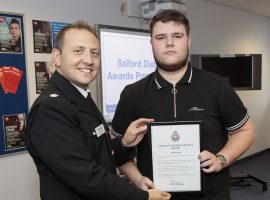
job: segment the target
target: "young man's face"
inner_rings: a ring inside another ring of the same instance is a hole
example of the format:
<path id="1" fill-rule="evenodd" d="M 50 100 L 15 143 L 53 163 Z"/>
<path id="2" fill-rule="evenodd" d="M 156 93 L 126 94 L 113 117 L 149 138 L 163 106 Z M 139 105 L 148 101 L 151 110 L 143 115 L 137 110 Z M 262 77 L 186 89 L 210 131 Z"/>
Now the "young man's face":
<path id="1" fill-rule="evenodd" d="M 20 28 L 18 24 L 16 23 L 11 23 L 10 26 L 10 31 L 12 35 L 13 38 L 16 38 L 20 36 Z"/>
<path id="2" fill-rule="evenodd" d="M 74 84 L 84 89 L 88 87 L 89 83 L 93 81 L 96 77 L 99 71 L 100 67 L 100 47 L 99 42 L 95 35 L 87 30 L 83 29 L 70 29 L 65 33 L 64 38 L 62 53 L 54 49 L 53 53 L 54 55 L 54 61 L 57 67 L 57 71 Z"/>
<path id="3" fill-rule="evenodd" d="M 151 42 L 154 55 L 156 62 L 158 67 L 166 71 L 176 71 L 186 66 L 187 64 L 190 44 L 191 40 L 187 33 L 184 25 L 180 24 L 171 21 L 166 23 L 158 22 L 154 25 L 153 30 Z"/>

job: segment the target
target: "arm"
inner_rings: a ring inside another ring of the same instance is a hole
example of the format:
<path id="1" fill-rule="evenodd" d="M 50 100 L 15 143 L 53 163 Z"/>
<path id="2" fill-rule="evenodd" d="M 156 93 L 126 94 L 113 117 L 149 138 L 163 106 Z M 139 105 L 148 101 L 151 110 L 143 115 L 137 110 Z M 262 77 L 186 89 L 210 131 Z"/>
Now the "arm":
<path id="1" fill-rule="evenodd" d="M 123 165 L 119 167 L 119 170 L 129 178 L 135 185 L 141 189 L 148 191 L 149 196 L 149 200 L 169 200 L 171 196 L 169 193 L 161 191 L 157 189 L 151 189 L 149 188 L 154 188 L 153 182 L 149 179 L 146 177 L 142 176 L 138 169 L 136 165 L 133 161 L 128 161 Z"/>
<path id="2" fill-rule="evenodd" d="M 223 166 L 219 163 L 217 157 L 212 153 L 208 151 L 205 151 L 201 152 L 199 156 L 201 163 L 202 170 L 207 173 L 218 172 L 223 168 L 229 166 L 245 152 L 247 151 L 247 150 L 252 144 L 255 138 L 255 130 L 253 124 L 250 119 L 243 125 L 243 126 L 236 130 L 231 132 L 229 132 L 230 136 L 229 139 L 225 145 L 218 153 L 219 154 L 223 155 L 226 159 L 227 160 L 227 164 Z"/>
<path id="3" fill-rule="evenodd" d="M 144 190 L 148 190 L 149 194 L 149 199 L 152 199 L 151 195 L 154 195 L 154 192 L 156 192 L 156 190 L 149 190 L 150 188 L 154 188 L 154 184 L 153 183 L 150 179 L 146 177 L 141 174 L 133 160 L 129 160 L 122 165 L 117 168 L 123 173 L 123 174 L 127 176 L 127 178 L 139 188 Z M 153 119 L 140 118 L 139 120 L 133 121 L 127 129 L 122 139 L 122 143 L 124 147 L 133 147 L 135 146 L 143 139 L 144 135 L 147 131 L 147 123 L 154 121 Z M 169 197 L 167 192 L 162 194 L 166 196 L 167 199 Z M 113 138 L 116 136 L 112 136 Z"/>
<path id="4" fill-rule="evenodd" d="M 130 124 L 125 133 L 123 137 L 117 137 L 115 136 L 111 133 L 110 135 L 112 140 L 111 141 L 112 148 L 114 149 L 115 155 L 115 161 L 117 166 L 121 166 L 122 165 L 126 162 L 133 159 L 136 155 L 136 149 L 132 147 L 136 146 L 142 139 L 143 139 L 144 135 L 147 131 L 147 123 L 154 121 L 152 120 L 154 119 L 141 118 L 139 119 L 134 121 Z"/>
<path id="5" fill-rule="evenodd" d="M 148 196 L 148 200 L 169 200 L 171 196 L 172 195 L 168 193 L 160 190 L 158 189 L 154 189 L 154 185 L 152 181 L 148 178 L 144 176 L 142 176 L 133 160 L 131 160 L 120 166 L 118 168 L 123 174 L 127 176 L 129 180 L 133 183 L 139 188 L 148 192 L 149 198 Z"/>
<path id="6" fill-rule="evenodd" d="M 127 178 L 139 188 L 145 190 L 147 190 L 151 188 L 154 188 L 154 185 L 152 181 L 148 178 L 142 175 L 138 169 L 134 161 L 130 160 L 121 166 L 118 167 L 121 172 L 125 175 L 127 176 Z"/>
<path id="7" fill-rule="evenodd" d="M 127 130 L 122 139 L 122 143 L 124 147 L 132 147 L 136 145 L 143 139 L 144 135 L 147 131 L 147 123 L 151 122 L 154 120 L 152 119 L 141 118 L 131 123 Z M 148 178 L 143 176 L 141 174 L 133 160 L 130 160 L 118 167 L 121 172 L 125 175 L 126 175 L 128 179 L 132 182 L 138 187 L 144 190 L 148 190 L 150 188 L 154 188 L 153 182 Z M 113 139 L 116 136 L 112 136 Z"/>

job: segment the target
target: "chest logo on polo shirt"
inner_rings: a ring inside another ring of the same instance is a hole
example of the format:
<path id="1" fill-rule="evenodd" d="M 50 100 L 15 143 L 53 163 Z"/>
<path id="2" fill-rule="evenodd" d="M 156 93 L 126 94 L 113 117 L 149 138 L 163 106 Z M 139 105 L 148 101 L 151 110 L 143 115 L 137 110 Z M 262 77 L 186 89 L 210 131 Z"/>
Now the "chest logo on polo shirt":
<path id="1" fill-rule="evenodd" d="M 194 107 L 193 107 L 188 110 L 190 111 L 204 111 L 204 108 Z"/>

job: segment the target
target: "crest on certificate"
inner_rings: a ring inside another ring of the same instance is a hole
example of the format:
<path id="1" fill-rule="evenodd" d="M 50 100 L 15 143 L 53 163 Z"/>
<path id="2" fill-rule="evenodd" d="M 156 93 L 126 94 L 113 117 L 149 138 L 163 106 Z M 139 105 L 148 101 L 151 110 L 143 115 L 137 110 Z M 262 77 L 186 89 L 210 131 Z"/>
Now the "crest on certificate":
<path id="1" fill-rule="evenodd" d="M 178 132 L 177 131 L 173 131 L 172 135 L 171 136 L 172 141 L 177 142 L 180 140 L 180 136 Z"/>

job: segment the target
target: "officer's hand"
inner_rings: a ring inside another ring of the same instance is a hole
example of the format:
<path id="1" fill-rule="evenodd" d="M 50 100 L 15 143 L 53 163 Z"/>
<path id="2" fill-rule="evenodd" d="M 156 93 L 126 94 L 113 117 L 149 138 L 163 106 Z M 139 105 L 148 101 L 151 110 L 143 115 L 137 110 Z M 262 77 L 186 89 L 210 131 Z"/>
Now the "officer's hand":
<path id="1" fill-rule="evenodd" d="M 139 188 L 143 190 L 148 191 L 150 189 L 154 188 L 154 184 L 153 183 L 148 177 L 142 176 L 137 180 L 136 179 L 136 184 L 134 181 L 133 183 Z"/>
<path id="2" fill-rule="evenodd" d="M 160 191 L 162 190 L 154 189 L 150 189 L 149 191 L 148 189 L 149 196 L 148 200 L 169 200 L 171 196 L 172 195 L 166 192 Z"/>
<path id="3" fill-rule="evenodd" d="M 147 131 L 147 123 L 155 121 L 153 119 L 141 118 L 137 120 L 132 122 L 127 129 L 125 134 L 124 135 L 122 139 L 122 142 L 125 147 L 133 147 L 135 146 L 143 139 L 144 135 Z"/>

